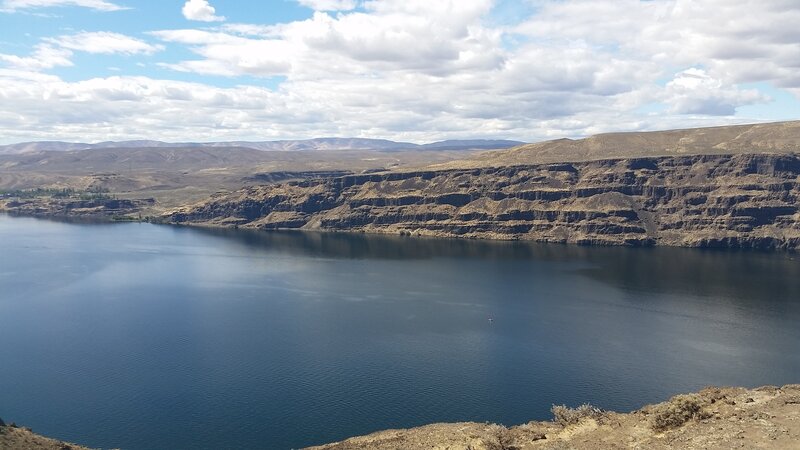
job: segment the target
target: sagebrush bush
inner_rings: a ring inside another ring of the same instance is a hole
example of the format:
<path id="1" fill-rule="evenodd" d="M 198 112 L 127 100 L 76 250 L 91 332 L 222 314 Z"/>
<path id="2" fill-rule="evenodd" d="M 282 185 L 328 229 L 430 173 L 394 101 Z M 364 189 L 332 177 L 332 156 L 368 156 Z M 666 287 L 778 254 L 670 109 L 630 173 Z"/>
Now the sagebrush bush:
<path id="1" fill-rule="evenodd" d="M 653 419 L 652 428 L 657 431 L 663 431 L 679 427 L 690 420 L 707 418 L 708 414 L 702 411 L 704 400 L 698 394 L 676 395 L 657 412 Z"/>
<path id="2" fill-rule="evenodd" d="M 570 408 L 564 405 L 553 405 L 551 411 L 554 417 L 553 421 L 563 426 L 579 423 L 584 418 L 589 417 L 597 419 L 604 414 L 602 410 L 592 405 L 587 403 L 574 408 Z"/>

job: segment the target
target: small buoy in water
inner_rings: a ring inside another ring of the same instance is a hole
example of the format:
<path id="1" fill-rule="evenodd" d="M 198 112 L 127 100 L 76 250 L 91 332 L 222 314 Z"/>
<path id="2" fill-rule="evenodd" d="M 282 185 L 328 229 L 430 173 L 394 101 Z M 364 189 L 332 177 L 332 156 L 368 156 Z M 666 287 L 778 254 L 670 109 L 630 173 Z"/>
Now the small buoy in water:
<path id="1" fill-rule="evenodd" d="M 488 318 L 488 320 L 490 323 L 493 322 L 493 318 Z"/>

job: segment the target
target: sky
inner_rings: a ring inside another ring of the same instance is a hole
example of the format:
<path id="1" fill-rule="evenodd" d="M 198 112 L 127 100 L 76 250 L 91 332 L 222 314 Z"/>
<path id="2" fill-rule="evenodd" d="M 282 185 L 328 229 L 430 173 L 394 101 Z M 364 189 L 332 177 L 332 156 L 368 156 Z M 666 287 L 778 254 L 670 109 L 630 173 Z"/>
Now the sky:
<path id="1" fill-rule="evenodd" d="M 48 139 L 83 142 L 137 139 L 204 141 L 299 139 L 318 137 L 360 137 L 425 142 L 447 139 L 515 139 L 529 142 L 562 137 L 580 137 L 603 132 L 653 130 L 799 119 L 800 111 L 800 0 L 783 0 L 156 0 L 0 0 L 0 144 Z"/>

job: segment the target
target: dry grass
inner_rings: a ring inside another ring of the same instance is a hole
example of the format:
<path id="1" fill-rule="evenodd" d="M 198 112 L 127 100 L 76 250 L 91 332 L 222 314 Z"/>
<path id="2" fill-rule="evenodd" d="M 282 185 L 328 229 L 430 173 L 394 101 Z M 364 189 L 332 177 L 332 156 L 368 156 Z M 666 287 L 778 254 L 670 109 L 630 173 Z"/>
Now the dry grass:
<path id="1" fill-rule="evenodd" d="M 698 394 L 676 395 L 658 411 L 652 421 L 652 428 L 656 431 L 660 432 L 676 428 L 681 426 L 690 420 L 697 420 L 709 417 L 707 413 L 703 411 L 703 407 L 705 400 Z"/>
<path id="2" fill-rule="evenodd" d="M 591 418 L 598 419 L 603 416 L 604 412 L 599 408 L 587 403 L 574 408 L 570 408 L 564 405 L 553 405 L 551 411 L 554 417 L 553 421 L 563 426 L 576 424 L 585 418 Z"/>

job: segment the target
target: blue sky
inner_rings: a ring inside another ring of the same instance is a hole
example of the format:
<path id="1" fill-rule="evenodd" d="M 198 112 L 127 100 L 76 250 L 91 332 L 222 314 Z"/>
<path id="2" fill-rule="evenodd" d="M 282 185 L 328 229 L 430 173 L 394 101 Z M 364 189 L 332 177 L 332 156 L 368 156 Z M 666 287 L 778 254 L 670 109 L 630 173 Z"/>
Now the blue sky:
<path id="1" fill-rule="evenodd" d="M 237 0 L 0 0 L 0 143 L 40 140 L 94 141 L 155 138 L 168 141 L 261 140 L 340 136 L 384 138 L 420 142 L 451 138 L 505 138 L 533 141 L 557 137 L 578 137 L 605 131 L 644 130 L 797 119 L 800 114 L 800 31 L 800 3 L 788 1 L 755 3 L 742 0 L 573 0 L 275 0 L 258 2 Z"/>
<path id="2" fill-rule="evenodd" d="M 0 27 L 3 31 L 0 53 L 29 54 L 41 38 L 70 34 L 82 31 L 96 32 L 111 31 L 140 39 L 148 40 L 147 31 L 184 28 L 191 23 L 180 12 L 185 1 L 141 1 L 120 1 L 115 4 L 131 9 L 108 12 L 66 5 L 42 8 L 28 8 L 13 14 L 0 14 Z M 75 65 L 71 67 L 58 67 L 48 72 L 70 81 L 77 81 L 94 77 L 118 75 L 116 68 L 123 69 L 125 74 L 162 77 L 212 83 L 221 86 L 252 82 L 244 77 L 221 77 L 211 80 L 204 76 L 189 73 L 179 74 L 158 68 L 157 63 L 180 60 L 190 56 L 191 52 L 183 46 L 169 46 L 157 54 L 146 58 L 133 58 L 123 55 L 107 55 L 101 58 L 90 54 L 77 54 L 73 59 Z M 226 19 L 232 22 L 243 23 L 274 24 L 309 19 L 315 11 L 292 0 L 273 0 L 261 2 L 238 0 L 225 0 L 224 5 Z M 147 65 L 142 68 L 137 63 Z"/>

